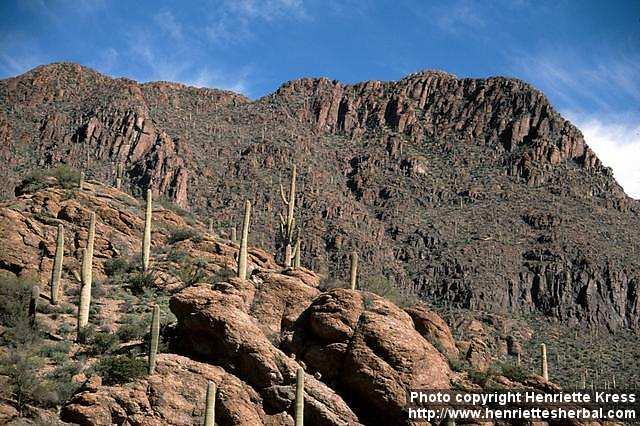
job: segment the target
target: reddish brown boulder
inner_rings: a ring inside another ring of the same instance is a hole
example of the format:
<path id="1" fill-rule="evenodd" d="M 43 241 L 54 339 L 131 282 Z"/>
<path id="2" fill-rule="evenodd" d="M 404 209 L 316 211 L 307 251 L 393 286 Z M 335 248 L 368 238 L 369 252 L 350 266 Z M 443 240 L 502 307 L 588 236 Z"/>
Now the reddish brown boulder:
<path id="1" fill-rule="evenodd" d="M 423 306 L 416 306 L 404 310 L 412 317 L 416 329 L 421 335 L 431 342 L 448 357 L 455 358 L 459 357 L 459 352 L 450 329 L 446 323 L 439 315 Z"/>

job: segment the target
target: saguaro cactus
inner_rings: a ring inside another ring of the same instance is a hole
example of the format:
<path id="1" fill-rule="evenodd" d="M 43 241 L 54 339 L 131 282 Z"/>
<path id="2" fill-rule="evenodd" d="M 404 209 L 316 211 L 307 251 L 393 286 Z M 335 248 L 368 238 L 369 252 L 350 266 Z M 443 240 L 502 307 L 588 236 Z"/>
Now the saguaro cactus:
<path id="1" fill-rule="evenodd" d="M 82 191 L 84 189 L 84 185 L 85 177 L 84 171 L 82 171 L 80 172 L 79 183 L 79 189 Z"/>
<path id="2" fill-rule="evenodd" d="M 160 322 L 160 307 L 156 304 L 153 308 L 151 325 L 150 332 L 151 336 L 150 343 L 148 359 L 148 368 L 149 374 L 153 374 L 155 371 L 156 361 L 158 349 L 159 340 Z"/>
<path id="3" fill-rule="evenodd" d="M 303 426 L 304 416 L 304 368 L 298 368 L 297 373 L 296 389 L 295 410 L 295 426 Z"/>
<path id="4" fill-rule="evenodd" d="M 301 252 L 300 254 L 301 248 L 301 243 L 300 236 L 298 236 L 297 240 L 296 238 L 296 243 L 294 251 L 295 251 L 294 262 L 294 268 L 298 269 L 299 268 L 301 267 Z"/>
<path id="5" fill-rule="evenodd" d="M 287 214 L 285 218 L 280 215 L 281 223 L 281 233 L 284 239 L 285 248 L 284 255 L 284 261 L 285 267 L 291 267 L 292 253 L 295 235 L 295 220 L 294 216 L 295 206 L 296 181 L 297 171 L 296 165 L 293 165 L 290 186 L 289 198 L 286 197 L 282 185 L 280 185 L 280 194 L 283 202 L 287 207 Z"/>
<path id="6" fill-rule="evenodd" d="M 351 254 L 350 269 L 350 288 L 355 291 L 357 284 L 357 278 L 358 260 L 358 256 L 357 252 L 353 251 Z"/>
<path id="7" fill-rule="evenodd" d="M 548 381 L 549 377 L 548 373 L 547 354 L 546 346 L 543 342 L 540 346 L 541 352 L 541 374 L 544 379 L 544 380 Z"/>
<path id="8" fill-rule="evenodd" d="M 51 304 L 57 305 L 60 293 L 60 287 L 62 270 L 64 255 L 64 228 L 62 224 L 58 224 L 57 233 L 55 257 L 52 272 L 50 287 L 51 292 L 50 296 Z"/>
<path id="9" fill-rule="evenodd" d="M 120 163 L 118 163 L 116 167 L 116 189 L 120 189 L 122 185 L 122 164 Z"/>
<path id="10" fill-rule="evenodd" d="M 214 382 L 208 381 L 206 396 L 206 402 L 205 415 L 204 426 L 214 426 L 215 418 L 215 406 L 216 390 L 216 386 Z"/>
<path id="11" fill-rule="evenodd" d="M 248 236 L 250 219 L 251 209 L 251 202 L 247 200 L 245 203 L 243 223 L 242 234 L 238 259 L 238 269 L 237 274 L 238 278 L 242 279 L 246 279 L 247 269 L 247 259 L 248 255 L 247 251 L 248 245 Z"/>
<path id="12" fill-rule="evenodd" d="M 88 325 L 89 311 L 91 296 L 91 262 L 88 249 L 84 247 L 81 251 L 83 259 L 82 264 L 81 285 L 79 306 L 77 320 L 77 325 L 78 339 L 80 339 L 82 329 Z"/>
<path id="13" fill-rule="evenodd" d="M 147 189 L 146 200 L 145 223 L 143 238 L 142 250 L 142 254 L 143 270 L 147 272 L 149 265 L 150 254 L 151 236 L 152 212 L 152 193 L 151 189 Z"/>
<path id="14" fill-rule="evenodd" d="M 31 327 L 35 327 L 36 321 L 36 315 L 38 304 L 40 293 L 40 289 L 38 285 L 33 285 L 30 297 L 30 300 L 28 310 L 29 322 Z"/>
<path id="15" fill-rule="evenodd" d="M 231 229 L 231 242 L 236 243 L 237 243 L 237 233 L 236 226 L 233 226 Z"/>

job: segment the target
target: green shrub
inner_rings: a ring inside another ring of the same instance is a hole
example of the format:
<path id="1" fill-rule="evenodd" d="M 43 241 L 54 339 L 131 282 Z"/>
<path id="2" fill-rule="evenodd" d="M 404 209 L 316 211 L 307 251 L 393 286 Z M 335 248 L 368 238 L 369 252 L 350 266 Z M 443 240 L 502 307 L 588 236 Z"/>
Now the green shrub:
<path id="1" fill-rule="evenodd" d="M 212 278 L 213 282 L 227 282 L 232 278 L 236 276 L 236 271 L 228 267 L 224 267 L 222 268 L 216 272 Z"/>
<path id="2" fill-rule="evenodd" d="M 40 327 L 31 327 L 28 311 L 31 289 L 34 284 L 32 280 L 3 275 L 0 278 L 0 322 L 6 329 L 2 336 L 2 340 L 13 346 L 30 343 L 34 343 L 40 339 Z"/>
<path id="3" fill-rule="evenodd" d="M 177 228 L 173 229 L 168 237 L 168 243 L 171 244 L 189 239 L 191 239 L 194 243 L 198 243 L 202 241 L 203 237 L 201 233 L 196 230 L 192 228 Z"/>
<path id="4" fill-rule="evenodd" d="M 185 283 L 186 286 L 190 286 L 202 281 L 205 277 L 205 273 L 207 265 L 207 261 L 199 258 L 194 259 L 190 257 L 188 257 L 181 262 L 179 267 L 173 271 L 175 276 Z"/>
<path id="5" fill-rule="evenodd" d="M 108 354 L 114 351 L 118 348 L 120 344 L 120 340 L 118 336 L 114 334 L 103 332 L 97 332 L 91 339 L 89 343 L 89 347 L 87 349 L 87 353 L 90 355 L 101 355 Z"/>
<path id="6" fill-rule="evenodd" d="M 127 280 L 129 287 L 134 294 L 139 294 L 143 293 L 147 289 L 152 288 L 155 280 L 155 274 L 150 271 L 145 272 L 141 271 L 132 274 L 127 277 Z"/>
<path id="7" fill-rule="evenodd" d="M 389 300 L 400 307 L 407 307 L 415 305 L 419 300 L 416 294 L 414 294 L 409 290 L 399 288 L 392 280 L 382 275 L 362 279 L 360 289 L 374 293 Z"/>
<path id="8" fill-rule="evenodd" d="M 70 166 L 63 164 L 53 169 L 45 170 L 36 170 L 25 177 L 20 184 L 20 191 L 23 193 L 31 193 L 52 185 L 50 178 L 55 178 L 60 186 L 65 189 L 69 190 L 77 188 L 79 186 L 80 176 L 80 172 L 71 168 Z"/>
<path id="9" fill-rule="evenodd" d="M 104 385 L 111 385 L 127 383 L 135 380 L 146 375 L 147 369 L 147 363 L 141 359 L 128 356 L 120 355 L 118 356 L 110 356 L 104 357 L 95 365 L 95 371 L 102 377 Z"/>
<path id="10" fill-rule="evenodd" d="M 499 370 L 502 375 L 513 381 L 522 382 L 526 379 L 527 375 L 522 367 L 512 362 L 506 362 L 499 365 Z"/>
<path id="11" fill-rule="evenodd" d="M 37 403 L 46 394 L 48 389 L 45 384 L 38 376 L 38 371 L 41 367 L 43 363 L 42 359 L 38 357 L 21 347 L 20 350 L 11 349 L 7 355 L 0 359 L 0 374 L 7 376 L 8 395 L 15 401 L 16 407 L 20 413 L 23 413 L 28 404 Z"/>
<path id="12" fill-rule="evenodd" d="M 109 259 L 104 262 L 104 270 L 106 275 L 110 277 L 119 276 L 123 275 L 131 271 L 131 266 L 128 260 L 123 257 L 119 256 Z"/>

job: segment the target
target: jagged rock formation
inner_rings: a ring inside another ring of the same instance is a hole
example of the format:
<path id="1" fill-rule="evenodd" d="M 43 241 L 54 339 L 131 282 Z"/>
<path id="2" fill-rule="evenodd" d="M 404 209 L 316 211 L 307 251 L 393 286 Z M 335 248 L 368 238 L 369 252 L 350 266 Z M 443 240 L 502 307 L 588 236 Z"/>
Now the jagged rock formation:
<path id="1" fill-rule="evenodd" d="M 325 79 L 302 79 L 287 83 L 273 94 L 253 102 L 232 93 L 161 82 L 141 84 L 125 79 L 112 79 L 74 64 L 53 64 L 0 83 L 0 158 L 6 165 L 0 172 L 7 183 L 1 190 L 9 198 L 20 177 L 35 167 L 50 167 L 62 162 L 84 169 L 89 178 L 112 181 L 118 164 L 124 164 L 126 188 L 138 195 L 149 185 L 158 193 L 201 215 L 211 217 L 220 228 L 238 224 L 236 213 L 248 197 L 255 205 L 254 241 L 272 251 L 280 248 L 276 235 L 280 205 L 276 189 L 294 161 L 299 166 L 299 221 L 306 234 L 302 246 L 302 262 L 333 280 L 345 276 L 350 250 L 360 252 L 364 285 L 382 276 L 395 282 L 404 291 L 416 291 L 431 303 L 506 313 L 537 313 L 573 324 L 604 325 L 612 329 L 638 325 L 640 306 L 636 254 L 640 249 L 634 230 L 640 225 L 638 202 L 629 199 L 587 146 L 579 130 L 556 113 L 543 95 L 522 81 L 504 78 L 462 79 L 440 72 L 421 72 L 395 82 L 370 82 L 348 85 Z"/>

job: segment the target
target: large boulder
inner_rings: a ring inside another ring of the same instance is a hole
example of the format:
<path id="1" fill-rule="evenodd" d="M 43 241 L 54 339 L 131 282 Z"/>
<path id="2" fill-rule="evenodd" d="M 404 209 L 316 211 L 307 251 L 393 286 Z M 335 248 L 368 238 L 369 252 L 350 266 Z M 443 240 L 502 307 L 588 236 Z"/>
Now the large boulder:
<path id="1" fill-rule="evenodd" d="M 409 315 L 387 300 L 371 293 L 342 289 L 334 289 L 319 296 L 298 320 L 294 334 L 288 343 L 292 351 L 307 364 L 309 369 L 320 373 L 322 378 L 335 386 L 363 421 L 381 424 L 403 424 L 408 420 L 405 411 L 407 389 L 450 389 L 451 371 L 444 357 L 415 329 L 413 321 Z"/>

